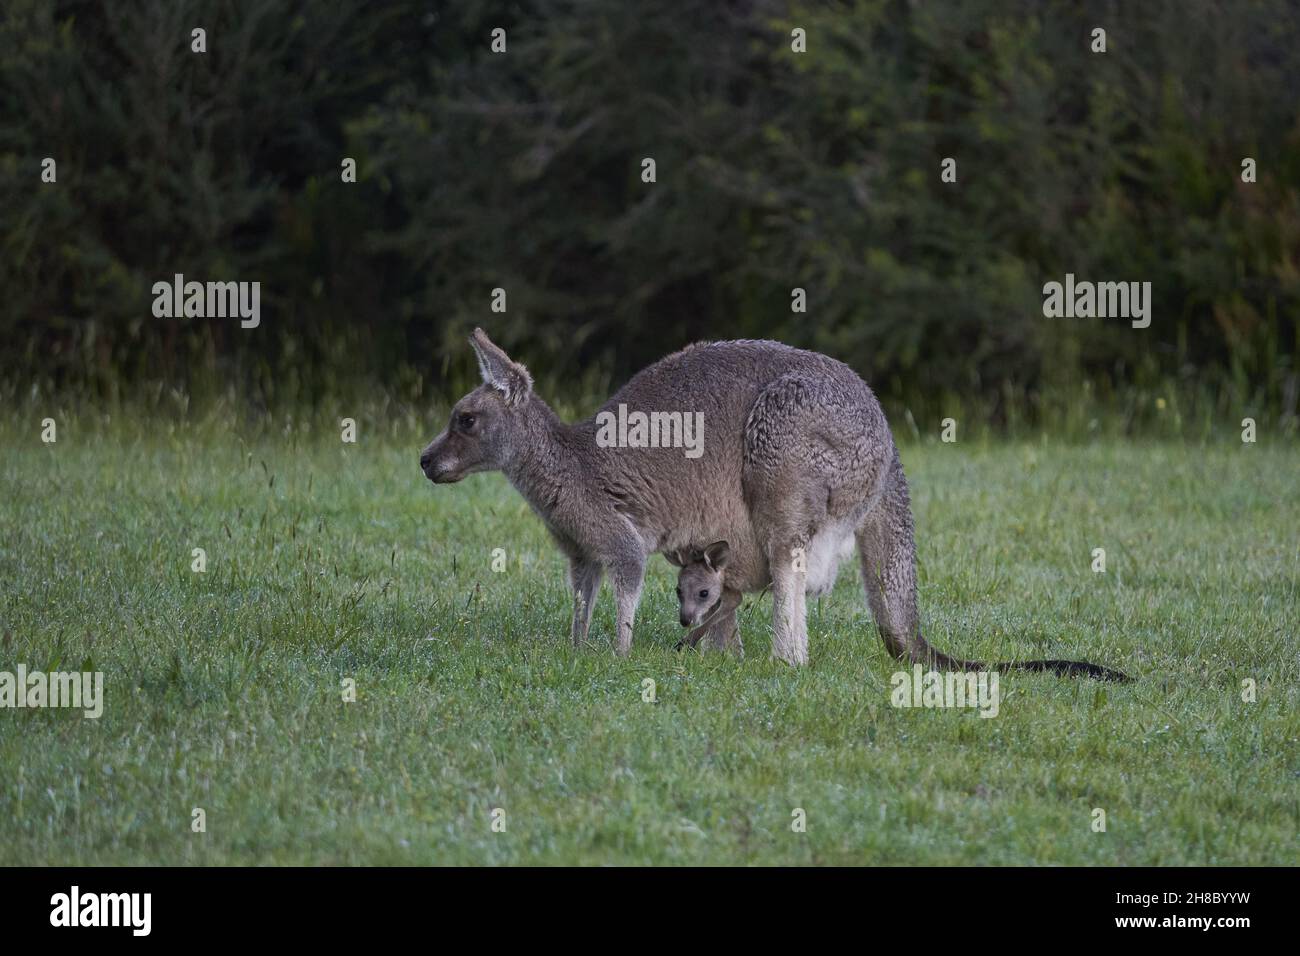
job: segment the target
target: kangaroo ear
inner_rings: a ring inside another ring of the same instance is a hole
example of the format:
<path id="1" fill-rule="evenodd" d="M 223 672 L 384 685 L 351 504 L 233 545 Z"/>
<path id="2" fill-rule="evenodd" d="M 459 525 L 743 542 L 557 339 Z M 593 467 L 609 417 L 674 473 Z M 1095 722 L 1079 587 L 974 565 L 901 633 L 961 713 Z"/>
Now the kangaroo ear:
<path id="1" fill-rule="evenodd" d="M 505 352 L 493 343 L 481 328 L 476 328 L 469 341 L 475 351 L 484 383 L 502 393 L 507 405 L 514 407 L 522 403 L 532 390 L 533 382 L 526 367 L 511 360 Z"/>
<path id="2" fill-rule="evenodd" d="M 728 541 L 718 541 L 704 549 L 703 556 L 705 563 L 713 570 L 723 570 L 729 561 L 730 551 Z"/>
<path id="3" fill-rule="evenodd" d="M 672 565 L 678 568 L 684 567 L 686 562 L 681 551 L 666 551 L 664 554 L 665 559 Z"/>

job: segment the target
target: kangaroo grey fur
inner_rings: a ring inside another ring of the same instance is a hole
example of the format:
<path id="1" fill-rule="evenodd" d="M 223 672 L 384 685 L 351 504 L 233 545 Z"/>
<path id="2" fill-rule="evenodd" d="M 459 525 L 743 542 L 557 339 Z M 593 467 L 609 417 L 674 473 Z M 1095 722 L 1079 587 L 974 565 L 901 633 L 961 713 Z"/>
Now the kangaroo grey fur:
<path id="1" fill-rule="evenodd" d="M 825 575 L 825 563 L 849 533 L 856 540 L 868 602 L 887 650 L 897 658 L 944 667 L 979 667 L 935 651 L 924 641 L 918 625 L 913 524 L 905 477 L 883 412 L 870 388 L 849 366 L 824 355 L 768 341 L 701 342 L 666 357 L 637 374 L 599 410 L 702 411 L 706 428 L 702 456 L 691 460 L 674 448 L 599 446 L 595 416 L 568 426 L 535 394 L 530 373 L 476 328 L 471 339 L 484 383 L 455 404 L 447 427 L 421 454 L 422 470 L 433 483 L 453 483 L 472 473 L 500 469 L 538 515 L 568 559 L 574 602 L 571 632 L 575 645 L 585 641 L 602 575 L 609 574 L 616 601 L 617 653 L 629 654 L 647 558 L 654 553 L 676 553 L 702 541 L 731 541 L 733 573 L 744 589 L 767 574 L 773 591 L 773 656 L 795 665 L 808 660 L 805 592 L 813 574 Z M 1020 665 L 1106 676 L 1112 673 L 1083 662 L 1024 662 Z M 735 607 L 714 624 L 712 643 L 725 647 Z M 807 556 L 807 573 L 801 570 L 795 556 Z"/>

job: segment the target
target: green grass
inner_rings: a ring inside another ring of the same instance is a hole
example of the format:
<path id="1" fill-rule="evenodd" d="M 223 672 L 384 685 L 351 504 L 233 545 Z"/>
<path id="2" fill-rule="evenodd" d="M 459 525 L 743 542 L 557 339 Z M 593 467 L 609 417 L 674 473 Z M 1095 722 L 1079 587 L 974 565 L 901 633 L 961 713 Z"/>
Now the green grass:
<path id="1" fill-rule="evenodd" d="M 69 418 L 53 446 L 40 443 L 38 421 L 12 415 L 0 429 L 0 668 L 102 669 L 108 698 L 99 721 L 68 711 L 0 710 L 0 864 L 436 863 L 1235 864 L 1295 863 L 1300 822 L 1297 691 L 1300 662 L 1300 452 L 1294 443 L 1243 445 L 1233 435 L 1200 444 L 925 444 L 903 448 L 918 517 L 924 626 L 933 645 L 969 657 L 1081 656 L 1136 675 L 1126 687 L 1030 674 L 1003 678 L 1000 714 L 890 707 L 890 661 L 871 625 L 854 568 L 846 567 L 832 596 L 810 606 L 811 665 L 797 671 L 768 660 L 770 600 L 748 600 L 741 614 L 748 659 L 673 652 L 679 634 L 669 566 L 653 558 L 630 659 L 611 654 L 611 598 L 603 591 L 588 648 L 569 647 L 564 564 L 527 506 L 498 474 L 435 489 L 415 464 L 425 434 L 362 420 L 360 444 L 344 447 L 335 429 L 280 420 L 272 427 Z M 207 573 L 191 572 L 192 548 L 207 550 Z M 191 833 L 192 808 L 206 810 L 207 833 Z M 1094 547 L 1106 548 L 1106 574 L 1090 570 Z M 807 811 L 807 833 L 791 832 L 793 808 Z M 492 833 L 490 812 L 504 807 L 506 832 Z M 1095 807 L 1107 811 L 1107 832 L 1090 830 Z M 342 702 L 342 679 L 356 680 L 357 702 Z M 492 573 L 492 549 L 506 549 L 506 571 Z M 1258 701 L 1241 700 L 1244 678 L 1258 682 Z M 657 703 L 642 702 L 644 679 L 657 682 Z"/>

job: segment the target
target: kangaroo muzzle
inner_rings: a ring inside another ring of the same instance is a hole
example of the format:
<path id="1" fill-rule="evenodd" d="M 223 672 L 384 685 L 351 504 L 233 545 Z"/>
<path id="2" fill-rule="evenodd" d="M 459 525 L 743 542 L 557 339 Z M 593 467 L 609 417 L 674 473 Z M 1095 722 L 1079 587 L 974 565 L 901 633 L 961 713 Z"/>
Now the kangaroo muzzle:
<path id="1" fill-rule="evenodd" d="M 694 615 L 689 614 L 684 608 L 680 611 L 679 619 L 682 626 L 686 628 L 697 626 L 707 623 L 714 616 L 722 602 L 722 596 L 720 592 L 718 598 L 705 610 Z"/>
<path id="2" fill-rule="evenodd" d="M 422 471 L 429 480 L 435 483 L 449 483 L 457 481 L 463 476 L 458 473 L 455 460 L 446 454 L 446 434 L 445 432 L 430 443 L 421 454 L 419 461 Z"/>

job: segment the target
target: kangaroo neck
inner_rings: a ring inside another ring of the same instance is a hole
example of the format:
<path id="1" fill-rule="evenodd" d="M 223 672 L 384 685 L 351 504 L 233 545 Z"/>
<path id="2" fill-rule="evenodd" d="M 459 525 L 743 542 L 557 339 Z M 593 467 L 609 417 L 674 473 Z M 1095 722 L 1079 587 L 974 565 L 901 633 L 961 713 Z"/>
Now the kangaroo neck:
<path id="1" fill-rule="evenodd" d="M 503 473 L 520 494 L 539 512 L 545 515 L 550 513 L 565 486 L 572 483 L 572 460 L 574 456 L 569 426 L 565 425 L 551 409 L 537 395 L 531 395 L 521 412 L 523 423 L 512 457 L 502 468 Z"/>

